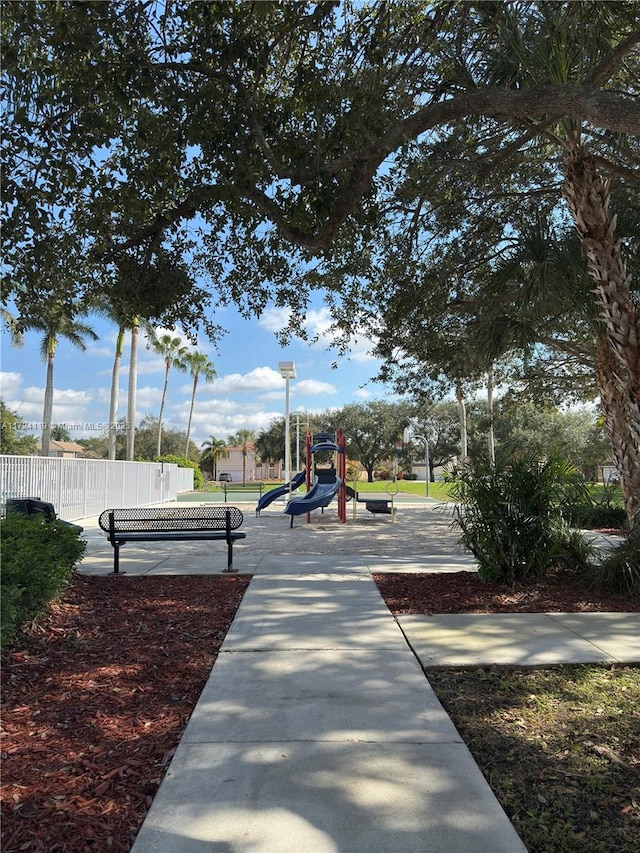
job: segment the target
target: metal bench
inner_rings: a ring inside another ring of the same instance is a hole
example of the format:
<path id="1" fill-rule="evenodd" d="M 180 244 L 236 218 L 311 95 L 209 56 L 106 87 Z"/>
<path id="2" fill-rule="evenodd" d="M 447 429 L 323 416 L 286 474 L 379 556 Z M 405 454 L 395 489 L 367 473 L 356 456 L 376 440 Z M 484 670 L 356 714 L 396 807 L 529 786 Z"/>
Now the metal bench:
<path id="1" fill-rule="evenodd" d="M 347 486 L 346 489 L 347 495 L 347 499 L 354 499 L 359 503 L 364 503 L 367 510 L 373 514 L 386 514 L 393 515 L 390 499 L 382 498 L 375 498 L 368 496 L 363 497 L 351 487 Z"/>
<path id="2" fill-rule="evenodd" d="M 264 488 L 264 483 L 254 481 L 245 485 L 239 484 L 232 484 L 224 482 L 221 485 L 224 495 L 224 500 L 226 504 L 228 494 L 237 494 L 254 495 L 257 493 L 261 498 Z"/>
<path id="3" fill-rule="evenodd" d="M 227 542 L 228 558 L 226 572 L 235 572 L 233 565 L 233 542 L 246 537 L 246 533 L 239 531 L 244 519 L 243 514 L 239 508 L 231 506 L 206 506 L 204 507 L 158 507 L 107 509 L 102 512 L 99 518 L 99 525 L 106 535 L 114 549 L 114 574 L 119 574 L 119 551 L 121 546 L 129 542 L 158 541 L 176 541 L 223 540 Z"/>
<path id="4" fill-rule="evenodd" d="M 367 510 L 373 514 L 392 514 L 392 510 L 390 505 L 390 501 L 383 499 L 366 500 L 364 499 L 358 498 L 359 502 L 364 502 Z"/>

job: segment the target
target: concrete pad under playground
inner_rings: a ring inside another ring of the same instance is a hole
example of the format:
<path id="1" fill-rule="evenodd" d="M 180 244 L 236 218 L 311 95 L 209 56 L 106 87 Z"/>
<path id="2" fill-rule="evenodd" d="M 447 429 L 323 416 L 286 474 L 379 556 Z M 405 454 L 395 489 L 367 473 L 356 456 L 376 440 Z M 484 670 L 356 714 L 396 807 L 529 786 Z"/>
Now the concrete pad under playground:
<path id="1" fill-rule="evenodd" d="M 425 668 L 433 667 L 499 665 L 533 666 L 569 663 L 634 663 L 640 661 L 640 613 L 502 613 L 498 614 L 464 614 L 398 615 L 397 620 L 412 649 Z"/>

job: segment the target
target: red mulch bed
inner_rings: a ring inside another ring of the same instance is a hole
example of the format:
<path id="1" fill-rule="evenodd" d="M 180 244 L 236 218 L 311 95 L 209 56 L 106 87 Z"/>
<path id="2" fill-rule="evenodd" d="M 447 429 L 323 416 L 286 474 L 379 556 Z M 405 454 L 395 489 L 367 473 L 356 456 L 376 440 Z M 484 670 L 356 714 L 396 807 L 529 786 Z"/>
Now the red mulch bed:
<path id="1" fill-rule="evenodd" d="M 632 604 L 620 597 L 587 590 L 569 575 L 560 575 L 543 580 L 519 585 L 515 590 L 500 584 L 484 584 L 474 572 L 461 571 L 453 573 L 431 574 L 384 574 L 373 576 L 390 610 L 396 614 L 471 613 L 496 612 L 596 612 L 603 611 L 626 612 L 640 612 L 640 600 Z"/>
<path id="2" fill-rule="evenodd" d="M 3 853 L 86 853 L 90 851 L 128 853 L 235 614 L 250 578 L 239 576 L 139 578 L 85 577 L 77 574 L 60 602 L 16 645 L 3 654 L 2 804 L 4 813 L 1 838 Z M 515 591 L 480 583 L 474 573 L 459 572 L 451 574 L 378 575 L 374 577 L 391 610 L 402 613 L 583 611 L 592 610 L 640 611 L 640 605 L 586 592 L 559 577 Z"/>
<path id="3" fill-rule="evenodd" d="M 1 844 L 3 852 L 84 853 L 91 851 L 126 853 L 130 848 L 206 680 L 250 579 L 243 576 L 140 578 L 87 577 L 76 575 L 60 603 L 17 645 L 3 655 L 2 750 L 3 775 Z"/>

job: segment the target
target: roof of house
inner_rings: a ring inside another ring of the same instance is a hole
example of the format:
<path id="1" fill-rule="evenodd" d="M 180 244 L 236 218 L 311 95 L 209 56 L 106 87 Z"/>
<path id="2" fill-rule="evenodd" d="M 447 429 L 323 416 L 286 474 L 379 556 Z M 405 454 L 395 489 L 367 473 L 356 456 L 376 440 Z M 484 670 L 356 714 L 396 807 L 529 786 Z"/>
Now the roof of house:
<path id="1" fill-rule="evenodd" d="M 86 450 L 83 446 L 76 443 L 75 442 L 65 441 L 50 440 L 50 451 L 55 451 L 69 453 L 80 453 L 85 454 Z M 38 442 L 37 446 L 40 451 L 42 447 L 41 442 Z"/>

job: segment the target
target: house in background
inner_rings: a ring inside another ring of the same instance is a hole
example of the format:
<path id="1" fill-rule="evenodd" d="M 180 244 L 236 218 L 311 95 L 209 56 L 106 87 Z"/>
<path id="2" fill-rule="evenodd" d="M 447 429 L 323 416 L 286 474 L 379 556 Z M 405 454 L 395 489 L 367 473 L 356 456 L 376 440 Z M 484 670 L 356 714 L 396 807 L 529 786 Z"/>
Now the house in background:
<path id="1" fill-rule="evenodd" d="M 227 456 L 219 460 L 218 465 L 219 474 L 229 474 L 233 483 L 242 483 L 244 474 L 244 481 L 248 482 L 256 480 L 275 479 L 282 479 L 283 473 L 283 465 L 282 461 L 270 462 L 263 462 L 256 458 L 255 446 L 249 443 L 246 447 L 229 445 L 226 448 Z M 246 457 L 244 452 L 246 449 Z"/>
<path id="2" fill-rule="evenodd" d="M 48 457 L 65 458 L 87 458 L 89 455 L 84 447 L 74 442 L 66 441 L 58 441 L 51 439 Z M 42 455 L 42 446 L 40 441 L 37 445 L 38 448 L 37 455 Z"/>

